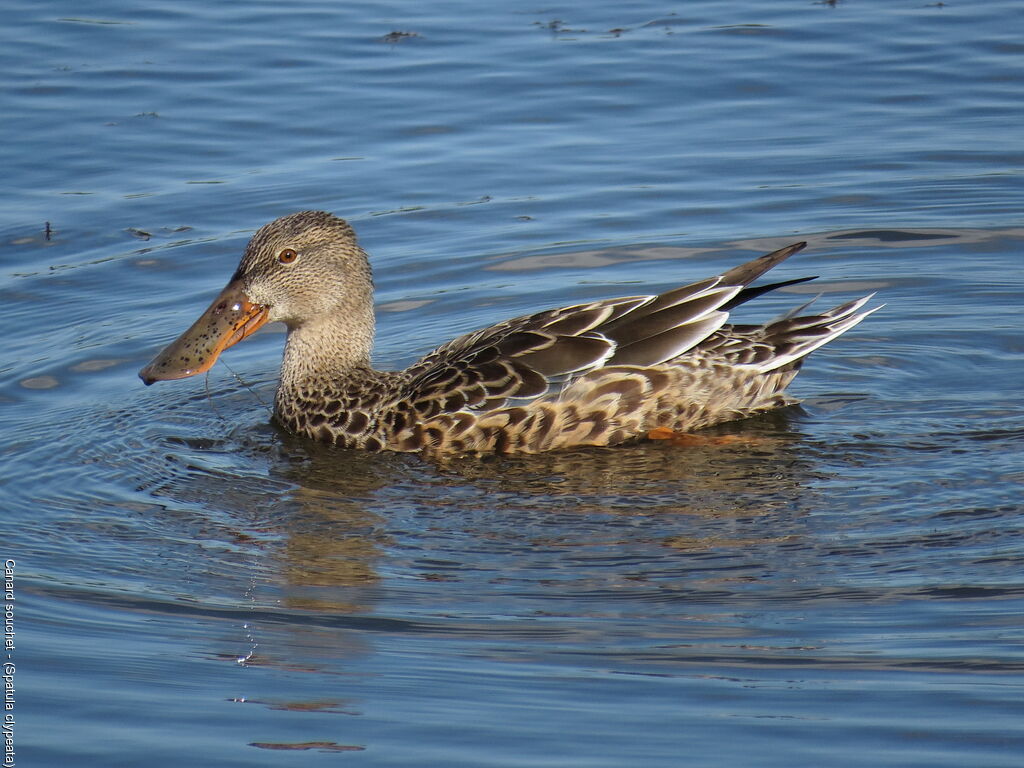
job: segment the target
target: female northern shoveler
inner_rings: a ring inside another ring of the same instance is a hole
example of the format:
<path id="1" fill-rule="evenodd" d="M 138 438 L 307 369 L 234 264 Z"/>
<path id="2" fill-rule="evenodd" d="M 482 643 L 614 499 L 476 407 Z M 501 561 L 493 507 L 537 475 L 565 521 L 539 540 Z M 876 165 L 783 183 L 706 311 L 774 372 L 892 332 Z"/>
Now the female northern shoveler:
<path id="1" fill-rule="evenodd" d="M 221 352 L 272 320 L 286 323 L 288 332 L 275 402 L 275 418 L 291 432 L 344 446 L 435 453 L 533 453 L 579 445 L 610 445 L 644 437 L 660 437 L 739 419 L 792 402 L 783 392 L 808 354 L 853 327 L 874 310 L 859 311 L 870 295 L 819 314 L 794 317 L 798 310 L 762 326 L 727 324 L 730 310 L 767 291 L 813 278 L 804 278 L 751 288 L 752 281 L 806 245 L 798 242 L 716 276 L 657 295 L 617 298 L 550 310 L 509 320 L 450 341 L 402 371 L 377 371 L 369 363 L 374 334 L 373 288 L 370 265 L 349 223 L 328 213 L 309 211 L 285 216 L 261 228 L 251 240 L 231 281 L 197 322 L 139 373 L 145 384 L 195 375 L 210 368 Z"/>

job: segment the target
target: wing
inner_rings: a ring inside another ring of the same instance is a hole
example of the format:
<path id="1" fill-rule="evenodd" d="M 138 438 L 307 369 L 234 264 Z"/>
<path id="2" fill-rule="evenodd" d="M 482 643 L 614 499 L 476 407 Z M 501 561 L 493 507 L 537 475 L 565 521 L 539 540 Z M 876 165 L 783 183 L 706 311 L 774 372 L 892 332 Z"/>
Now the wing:
<path id="1" fill-rule="evenodd" d="M 657 295 L 625 297 L 560 308 L 516 318 L 461 337 L 431 352 L 406 370 L 407 378 L 398 396 L 422 419 L 466 409 L 482 411 L 501 407 L 510 401 L 539 398 L 575 377 L 605 365 L 654 366 L 680 356 L 713 335 L 729 318 L 726 310 L 764 291 L 743 287 L 805 245 L 798 243 L 740 266 L 720 275 Z M 764 288 L 781 287 L 782 283 Z"/>
<path id="2" fill-rule="evenodd" d="M 409 377 L 401 395 L 422 418 L 467 408 L 483 410 L 501 407 L 510 399 L 536 398 L 546 394 L 556 382 L 600 366 L 615 352 L 616 343 L 597 330 L 603 323 L 629 312 L 652 298 L 647 296 L 616 299 L 562 308 L 516 318 L 456 339 L 430 353 L 407 370 Z"/>

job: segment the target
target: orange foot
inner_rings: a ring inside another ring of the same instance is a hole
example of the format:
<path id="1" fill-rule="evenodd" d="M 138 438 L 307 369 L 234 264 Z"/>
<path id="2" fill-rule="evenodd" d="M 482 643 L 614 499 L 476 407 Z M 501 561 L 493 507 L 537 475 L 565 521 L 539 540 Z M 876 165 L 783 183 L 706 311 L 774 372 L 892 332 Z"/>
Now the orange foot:
<path id="1" fill-rule="evenodd" d="M 651 440 L 667 440 L 671 445 L 683 447 L 693 447 L 713 445 L 723 445 L 739 443 L 750 444 L 758 444 L 765 440 L 751 436 L 735 435 L 707 436 L 690 433 L 678 432 L 666 427 L 656 427 L 648 432 L 647 438 Z"/>

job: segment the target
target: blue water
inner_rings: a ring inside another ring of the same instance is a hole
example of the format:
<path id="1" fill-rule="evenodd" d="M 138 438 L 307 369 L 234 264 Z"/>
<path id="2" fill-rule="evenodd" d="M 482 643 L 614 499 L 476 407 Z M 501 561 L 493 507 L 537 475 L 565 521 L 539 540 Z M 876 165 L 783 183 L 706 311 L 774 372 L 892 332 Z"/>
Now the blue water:
<path id="1" fill-rule="evenodd" d="M 13 559 L 13 624 L 13 742 L 21 766 L 385 766 L 1020 766 L 1024 757 L 1024 335 L 1023 53 L 1017 4 L 893 2 L 593 3 L 492 8 L 480 3 L 182 2 L 161 6 L 57 1 L 8 4 L 0 51 L 3 140 L 0 144 L 0 314 L 6 342 L 0 364 L 3 560 Z M 304 208 L 326 208 L 353 221 L 376 269 L 380 366 L 402 366 L 454 334 L 539 308 L 673 287 L 798 239 L 811 243 L 777 277 L 822 276 L 758 301 L 743 319 L 763 319 L 823 292 L 828 305 L 875 290 L 887 307 L 809 360 L 794 387 L 804 406 L 720 429 L 745 441 L 685 449 L 655 445 L 437 465 L 410 456 L 364 455 L 309 444 L 278 432 L 268 421 L 283 333 L 273 326 L 229 352 L 208 377 L 142 387 L 135 372 L 192 321 L 229 277 L 251 231 L 272 218 Z"/>

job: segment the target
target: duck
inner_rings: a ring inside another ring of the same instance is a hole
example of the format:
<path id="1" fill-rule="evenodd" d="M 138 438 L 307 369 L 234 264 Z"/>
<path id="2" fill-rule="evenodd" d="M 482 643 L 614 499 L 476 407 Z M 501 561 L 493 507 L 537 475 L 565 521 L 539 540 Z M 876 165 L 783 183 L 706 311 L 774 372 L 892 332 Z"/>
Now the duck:
<path id="1" fill-rule="evenodd" d="M 349 222 L 325 211 L 301 211 L 274 220 L 254 233 L 230 282 L 193 324 L 138 373 L 145 384 L 183 378 L 209 370 L 221 353 L 270 322 L 283 322 L 287 330 L 273 417 L 288 432 L 345 448 L 445 455 L 538 453 L 582 446 L 609 446 L 686 434 L 796 403 L 785 391 L 810 353 L 840 336 L 880 308 L 864 309 L 872 294 L 819 313 L 802 314 L 807 304 L 763 325 L 730 323 L 734 309 L 765 293 L 816 278 L 804 277 L 758 286 L 750 283 L 807 245 L 797 242 L 719 274 L 658 294 L 612 298 L 546 310 L 503 321 L 444 343 L 403 370 L 379 371 L 370 363 L 375 331 L 373 280 L 369 259 Z"/>

